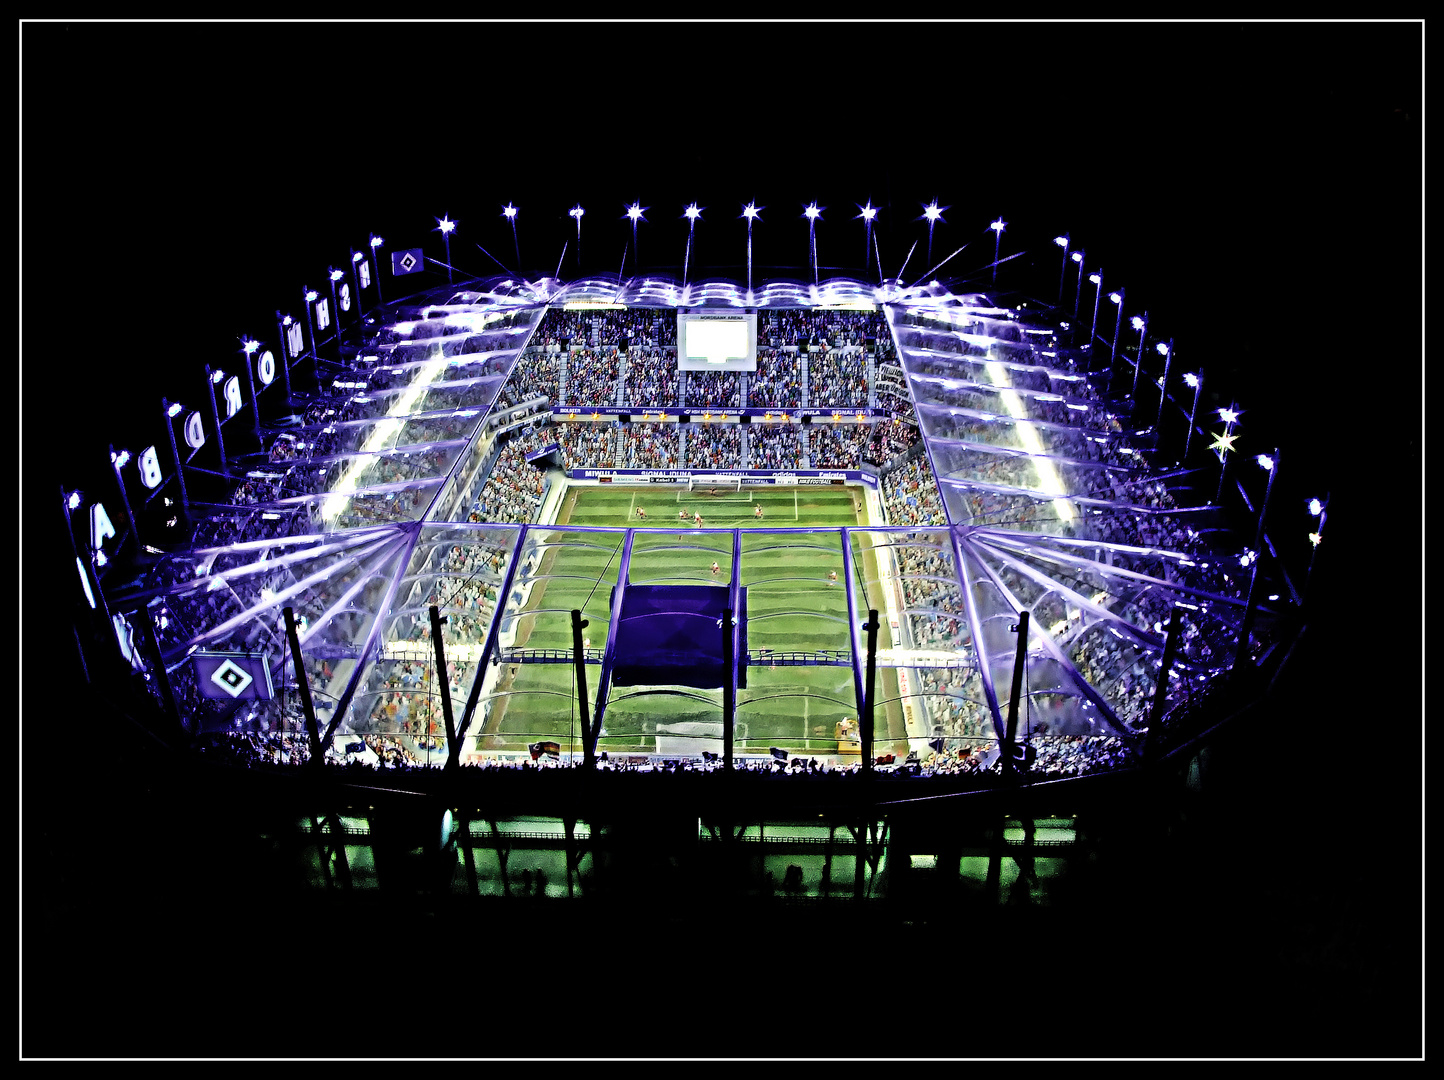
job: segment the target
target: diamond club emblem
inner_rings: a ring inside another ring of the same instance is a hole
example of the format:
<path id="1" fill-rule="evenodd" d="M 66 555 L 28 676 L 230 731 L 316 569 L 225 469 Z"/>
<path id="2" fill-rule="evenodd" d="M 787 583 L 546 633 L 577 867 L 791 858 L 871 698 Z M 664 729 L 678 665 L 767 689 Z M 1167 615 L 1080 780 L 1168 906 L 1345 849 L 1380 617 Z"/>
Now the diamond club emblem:
<path id="1" fill-rule="evenodd" d="M 400 258 L 399 263 L 407 272 L 411 271 L 416 265 L 417 261 L 411 253 L 407 252 Z"/>
<path id="2" fill-rule="evenodd" d="M 227 658 L 210 677 L 211 681 L 233 698 L 239 697 L 254 680 L 253 676 Z"/>

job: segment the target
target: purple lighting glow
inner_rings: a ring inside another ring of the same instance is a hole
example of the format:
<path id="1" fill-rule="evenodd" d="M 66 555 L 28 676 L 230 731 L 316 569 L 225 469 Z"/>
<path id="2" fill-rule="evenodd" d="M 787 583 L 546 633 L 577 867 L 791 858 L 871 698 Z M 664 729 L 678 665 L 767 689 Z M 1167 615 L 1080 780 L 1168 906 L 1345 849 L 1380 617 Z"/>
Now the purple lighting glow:
<path id="1" fill-rule="evenodd" d="M 508 204 L 502 211 L 503 215 L 509 218 L 514 218 L 518 212 L 514 205 Z"/>
<path id="2" fill-rule="evenodd" d="M 445 216 L 439 220 L 438 229 L 445 234 L 448 234 L 455 229 L 456 223 L 449 220 L 449 217 Z"/>

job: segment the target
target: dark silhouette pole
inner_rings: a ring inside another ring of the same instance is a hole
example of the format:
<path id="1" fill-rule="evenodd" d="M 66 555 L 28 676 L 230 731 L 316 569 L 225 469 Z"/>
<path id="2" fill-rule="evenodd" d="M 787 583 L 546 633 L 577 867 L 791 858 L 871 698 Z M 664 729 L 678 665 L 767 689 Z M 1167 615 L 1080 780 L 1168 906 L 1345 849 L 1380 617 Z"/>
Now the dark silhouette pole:
<path id="1" fill-rule="evenodd" d="M 582 632 L 589 624 L 589 620 L 582 619 L 580 610 L 572 608 L 571 617 L 573 651 L 575 675 L 582 729 L 584 733 L 590 730 L 589 709 L 585 670 L 585 659 Z M 593 769 L 595 762 L 594 748 L 590 739 L 583 738 L 584 768 Z"/>

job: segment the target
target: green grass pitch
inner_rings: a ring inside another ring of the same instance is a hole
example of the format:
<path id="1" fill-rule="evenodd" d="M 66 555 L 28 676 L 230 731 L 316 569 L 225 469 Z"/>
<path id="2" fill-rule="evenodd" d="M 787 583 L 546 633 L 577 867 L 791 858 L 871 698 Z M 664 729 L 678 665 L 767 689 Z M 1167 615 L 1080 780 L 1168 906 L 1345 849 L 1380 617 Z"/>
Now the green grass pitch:
<path id="1" fill-rule="evenodd" d="M 621 535 L 566 532 L 565 525 L 643 528 L 633 543 L 629 580 L 635 584 L 727 583 L 731 573 L 732 536 L 693 531 L 694 512 L 703 514 L 703 528 L 743 528 L 741 580 L 748 589 L 748 650 L 851 652 L 843 563 L 838 536 L 769 534 L 758 530 L 770 527 L 858 526 L 862 495 L 854 488 L 825 487 L 716 489 L 597 487 L 573 487 L 565 496 L 559 520 L 517 630 L 517 648 L 566 650 L 571 648 L 570 610 L 581 609 L 589 624 L 583 633 L 594 649 L 604 646 L 609 615 L 608 604 L 620 559 Z M 835 722 L 858 715 L 851 667 L 754 665 L 747 672 L 748 687 L 737 692 L 735 747 L 739 753 L 765 753 L 771 745 L 810 755 L 833 755 Z M 600 747 L 613 753 L 695 754 L 721 750 L 721 690 L 647 686 L 611 688 Z M 580 749 L 573 668 L 568 664 L 520 663 L 503 671 L 493 709 L 477 745 L 484 750 L 515 750 L 543 738 Z M 871 601 L 879 605 L 876 569 L 869 554 L 856 558 L 855 585 L 860 621 Z M 894 707 L 878 717 L 879 735 L 900 736 L 901 722 Z M 594 702 L 600 665 L 587 665 L 588 697 Z M 879 697 L 890 696 L 884 682 Z"/>

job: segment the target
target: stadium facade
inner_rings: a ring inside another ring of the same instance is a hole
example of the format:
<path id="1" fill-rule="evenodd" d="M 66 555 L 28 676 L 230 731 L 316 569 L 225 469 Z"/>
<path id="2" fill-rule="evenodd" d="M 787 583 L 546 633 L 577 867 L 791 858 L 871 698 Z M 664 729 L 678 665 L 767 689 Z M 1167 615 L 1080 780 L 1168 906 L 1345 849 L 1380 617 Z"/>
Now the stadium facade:
<path id="1" fill-rule="evenodd" d="M 109 688 L 125 713 L 230 791 L 283 789 L 318 882 L 354 884 L 357 843 L 370 847 L 383 789 L 424 797 L 428 881 L 486 894 L 474 843 L 498 852 L 500 891 L 509 894 L 503 832 L 567 853 L 551 891 L 595 885 L 618 821 L 658 815 L 657 774 L 670 776 L 683 845 L 769 839 L 790 880 L 801 851 L 826 852 L 828 870 L 785 882 L 789 891 L 876 895 L 904 816 L 912 867 L 982 851 L 994 889 L 1012 822 L 1029 864 L 1051 806 L 1113 800 L 1149 770 L 1177 768 L 1203 735 L 1244 708 L 1287 652 L 1301 600 L 1296 574 L 1264 554 L 1271 473 L 1229 471 L 1232 419 L 1199 417 L 1197 378 L 1172 369 L 1170 342 L 1121 341 L 1122 297 L 1114 329 L 1022 292 L 957 290 L 942 283 L 674 280 L 652 277 L 466 281 L 395 299 L 425 255 L 372 247 L 292 315 L 279 314 L 273 342 L 246 342 L 241 372 L 207 369 L 210 398 L 193 405 L 162 402 L 169 439 L 112 457 L 118 497 L 62 491 L 76 558 L 76 639 L 88 678 Z M 908 802 L 990 806 L 989 829 L 938 838 Z M 856 852 L 851 873 L 832 866 L 835 841 Z M 401 794 L 393 820 L 420 820 Z"/>

